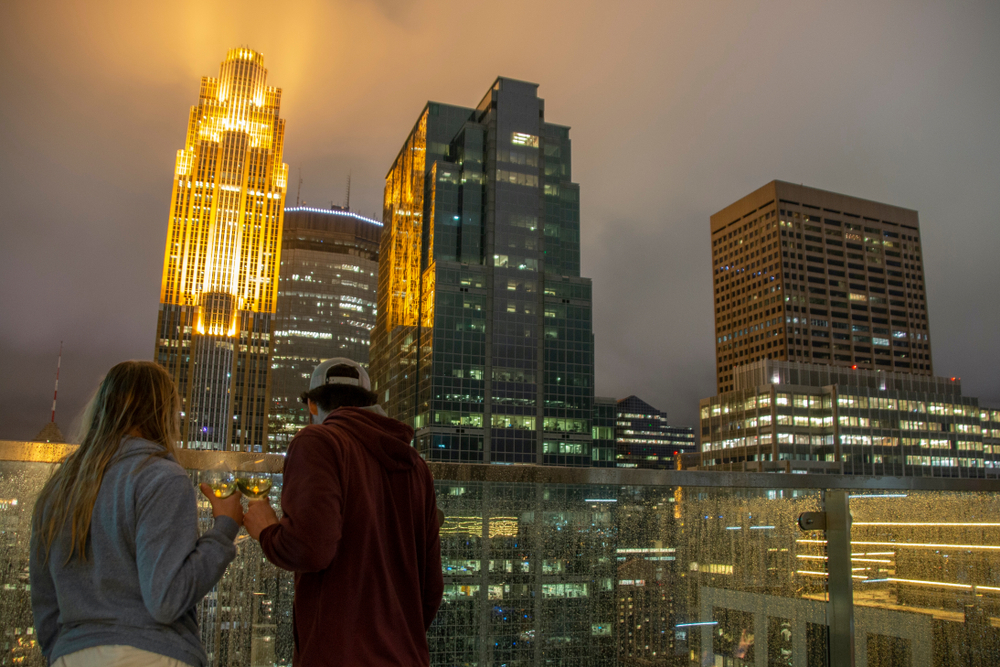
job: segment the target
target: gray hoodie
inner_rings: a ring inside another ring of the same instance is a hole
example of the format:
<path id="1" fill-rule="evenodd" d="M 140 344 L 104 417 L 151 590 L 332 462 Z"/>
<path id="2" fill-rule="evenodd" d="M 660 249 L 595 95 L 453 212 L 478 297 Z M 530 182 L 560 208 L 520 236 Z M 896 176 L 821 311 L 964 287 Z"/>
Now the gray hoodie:
<path id="1" fill-rule="evenodd" d="M 208 661 L 200 640 L 194 606 L 211 590 L 235 556 L 234 538 L 240 528 L 228 517 L 217 517 L 213 528 L 199 538 L 195 490 L 185 470 L 171 458 L 150 456 L 163 451 L 159 445 L 139 438 L 126 438 L 105 474 L 93 510 L 87 546 L 87 562 L 76 559 L 64 564 L 71 547 L 68 525 L 54 541 L 48 562 L 37 536 L 32 534 L 30 562 L 31 596 L 38 642 L 50 664 L 61 656 L 98 645 L 126 645 L 166 656 L 197 667 L 203 667 Z"/>

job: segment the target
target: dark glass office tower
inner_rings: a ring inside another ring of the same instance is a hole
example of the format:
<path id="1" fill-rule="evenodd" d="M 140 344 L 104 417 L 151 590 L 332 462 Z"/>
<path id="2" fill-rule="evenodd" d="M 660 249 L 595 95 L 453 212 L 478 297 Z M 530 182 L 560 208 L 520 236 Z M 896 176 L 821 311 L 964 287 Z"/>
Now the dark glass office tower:
<path id="1" fill-rule="evenodd" d="M 307 388 L 315 365 L 330 357 L 346 357 L 368 366 L 370 333 L 374 329 L 379 246 L 381 223 L 345 209 L 322 209 L 299 206 L 285 209 L 276 312 L 273 319 L 271 376 L 272 397 L 267 451 L 284 453 L 294 435 L 309 422 L 307 409 L 297 399 Z"/>
<path id="2" fill-rule="evenodd" d="M 617 399 L 608 397 L 601 397 L 595 396 L 594 402 L 592 436 L 592 466 L 597 467 L 616 467 L 616 435 Z"/>
<path id="3" fill-rule="evenodd" d="M 377 324 L 372 337 L 371 362 L 373 386 L 389 414 L 414 426 L 417 447 L 429 460 L 590 466 L 594 367 L 590 279 L 580 278 L 579 187 L 572 182 L 569 128 L 545 122 L 543 101 L 537 97 L 537 85 L 499 77 L 475 109 L 428 102 L 387 175 L 380 257 Z"/>

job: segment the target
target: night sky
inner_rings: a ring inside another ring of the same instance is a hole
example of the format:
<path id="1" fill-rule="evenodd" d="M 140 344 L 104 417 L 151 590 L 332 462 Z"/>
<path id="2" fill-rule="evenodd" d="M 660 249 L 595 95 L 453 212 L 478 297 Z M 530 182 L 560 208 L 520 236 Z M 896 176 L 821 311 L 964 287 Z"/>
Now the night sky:
<path id="1" fill-rule="evenodd" d="M 549 122 L 572 126 L 574 180 L 581 184 L 582 271 L 593 280 L 598 396 L 639 395 L 679 424 L 696 425 L 698 399 L 715 394 L 709 215 L 775 178 L 919 210 L 922 232 L 934 368 L 939 375 L 962 377 L 964 392 L 1000 406 L 1000 2 L 848 1 L 814 2 L 713 1 L 436 3 L 432 2 L 33 2 L 9 0 L 0 9 L 0 439 L 30 439 L 48 421 L 57 350 L 65 340 L 57 420 L 67 433 L 100 377 L 114 362 L 152 357 L 174 159 L 203 75 L 216 76 L 227 49 L 245 44 L 264 53 L 269 85 L 282 88 L 290 182 L 287 203 L 294 204 L 296 173 L 303 171 L 302 199 L 315 206 L 343 203 L 348 172 L 352 175 L 351 208 L 380 218 L 383 178 L 426 100 L 474 106 L 498 75 L 537 82 Z"/>

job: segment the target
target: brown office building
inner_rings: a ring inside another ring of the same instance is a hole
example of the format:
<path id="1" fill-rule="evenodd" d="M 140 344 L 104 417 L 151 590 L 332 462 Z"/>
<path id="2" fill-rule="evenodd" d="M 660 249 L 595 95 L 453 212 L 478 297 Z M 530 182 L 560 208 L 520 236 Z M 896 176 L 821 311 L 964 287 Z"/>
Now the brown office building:
<path id="1" fill-rule="evenodd" d="M 717 348 L 717 396 L 701 400 L 701 469 L 806 472 L 915 476 L 994 477 L 1000 467 L 1000 411 L 980 407 L 975 397 L 962 396 L 960 380 L 933 375 L 917 212 L 775 180 L 711 217 Z"/>
<path id="2" fill-rule="evenodd" d="M 773 181 L 711 216 L 712 253 L 717 347 L 717 392 L 733 391 L 735 367 L 769 359 L 918 374 L 933 376 L 918 213 L 912 210 L 779 181 Z"/>

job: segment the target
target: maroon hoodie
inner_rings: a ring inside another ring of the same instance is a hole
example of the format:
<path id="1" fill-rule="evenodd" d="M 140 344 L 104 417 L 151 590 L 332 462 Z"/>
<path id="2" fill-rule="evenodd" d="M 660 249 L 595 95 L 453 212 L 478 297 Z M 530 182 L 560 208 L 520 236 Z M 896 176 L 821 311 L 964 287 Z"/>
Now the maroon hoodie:
<path id="1" fill-rule="evenodd" d="M 278 567 L 295 572 L 293 665 L 304 667 L 343 665 L 348 666 L 430 665 L 426 632 L 437 611 L 443 592 L 436 500 L 430 470 L 410 444 L 414 433 L 409 426 L 370 410 L 343 407 L 332 412 L 321 425 L 310 425 L 298 433 L 290 444 L 284 466 L 281 522 L 262 531 L 259 541 L 266 557 Z"/>

